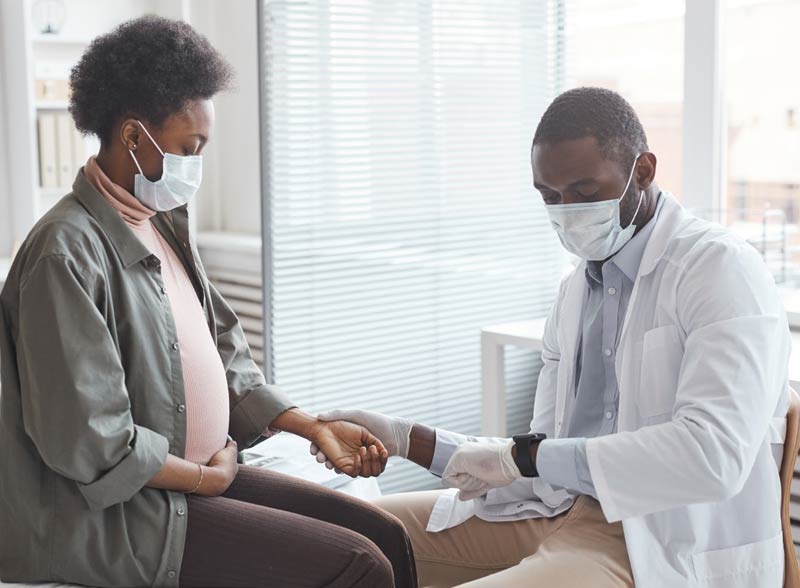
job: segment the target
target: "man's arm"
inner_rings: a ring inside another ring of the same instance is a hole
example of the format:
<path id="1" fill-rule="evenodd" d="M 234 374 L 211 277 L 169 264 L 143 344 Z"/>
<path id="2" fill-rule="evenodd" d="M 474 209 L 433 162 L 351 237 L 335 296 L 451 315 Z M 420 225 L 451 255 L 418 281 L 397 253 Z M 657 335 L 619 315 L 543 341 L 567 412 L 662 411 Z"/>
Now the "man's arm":
<path id="1" fill-rule="evenodd" d="M 414 423 L 411 430 L 409 448 L 408 459 L 426 469 L 430 469 L 433 461 L 436 448 L 437 437 L 436 430 L 429 426 L 418 423 Z"/>

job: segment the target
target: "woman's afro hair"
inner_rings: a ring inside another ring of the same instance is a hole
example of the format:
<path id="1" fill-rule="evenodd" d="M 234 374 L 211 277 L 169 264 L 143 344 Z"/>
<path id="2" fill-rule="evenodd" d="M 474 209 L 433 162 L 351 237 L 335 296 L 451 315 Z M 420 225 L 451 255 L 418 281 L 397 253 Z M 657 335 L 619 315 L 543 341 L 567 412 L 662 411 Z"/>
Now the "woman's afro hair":
<path id="1" fill-rule="evenodd" d="M 132 116 L 142 117 L 158 128 L 170 115 L 180 112 L 190 101 L 210 98 L 219 92 L 230 88 L 233 80 L 233 69 L 221 54 L 213 48 L 206 38 L 186 23 L 153 15 L 148 15 L 121 24 L 111 32 L 94 39 L 79 61 L 73 68 L 70 76 L 71 94 L 69 108 L 78 129 L 85 134 L 95 134 L 104 143 L 109 142 L 114 125 L 121 117 Z"/>

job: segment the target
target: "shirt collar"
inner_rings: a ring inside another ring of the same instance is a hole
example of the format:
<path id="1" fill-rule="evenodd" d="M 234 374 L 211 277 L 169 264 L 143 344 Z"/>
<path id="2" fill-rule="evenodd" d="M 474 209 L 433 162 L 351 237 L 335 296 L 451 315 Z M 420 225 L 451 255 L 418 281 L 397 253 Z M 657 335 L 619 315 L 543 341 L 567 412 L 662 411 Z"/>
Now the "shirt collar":
<path id="1" fill-rule="evenodd" d="M 655 226 L 664 201 L 660 192 L 659 193 L 655 212 L 652 219 L 618 252 L 608 261 L 620 269 L 631 282 L 635 282 L 646 246 Z M 588 261 L 586 268 L 586 276 L 591 286 L 593 281 L 602 285 L 602 266 L 604 262 L 598 262 Z"/>
<path id="2" fill-rule="evenodd" d="M 82 204 L 101 226 L 103 230 L 112 242 L 126 268 L 148 257 L 151 253 L 134 234 L 126 224 L 121 216 L 93 185 L 84 174 L 84 168 L 81 167 L 73 184 L 73 193 Z M 188 214 L 186 205 L 172 211 L 172 223 L 178 222 L 183 229 L 188 241 Z M 154 223 L 163 234 L 166 213 L 159 212 L 153 218 Z"/>

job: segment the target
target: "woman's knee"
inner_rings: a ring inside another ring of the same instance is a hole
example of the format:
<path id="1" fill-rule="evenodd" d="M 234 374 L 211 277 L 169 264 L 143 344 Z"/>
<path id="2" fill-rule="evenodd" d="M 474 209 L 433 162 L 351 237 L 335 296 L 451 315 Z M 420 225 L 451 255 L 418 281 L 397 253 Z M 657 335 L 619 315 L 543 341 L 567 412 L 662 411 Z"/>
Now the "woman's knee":
<path id="1" fill-rule="evenodd" d="M 348 578 L 352 578 L 352 582 L 345 585 L 355 588 L 394 588 L 394 574 L 392 565 L 384 553 L 370 540 L 365 538 L 350 547 L 351 557 L 344 573 Z"/>

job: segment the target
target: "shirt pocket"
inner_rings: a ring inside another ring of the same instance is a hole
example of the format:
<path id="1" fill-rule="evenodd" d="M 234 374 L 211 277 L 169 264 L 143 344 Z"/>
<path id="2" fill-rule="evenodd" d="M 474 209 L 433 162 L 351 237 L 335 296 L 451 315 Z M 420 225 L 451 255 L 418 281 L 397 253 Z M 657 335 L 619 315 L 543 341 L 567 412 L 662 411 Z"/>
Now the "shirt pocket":
<path id="1" fill-rule="evenodd" d="M 638 410 L 641 417 L 646 418 L 671 416 L 675 401 L 683 355 L 683 347 L 677 327 L 673 325 L 665 325 L 645 332 L 642 345 L 642 356 L 640 376 L 640 385 L 637 397 Z"/>

